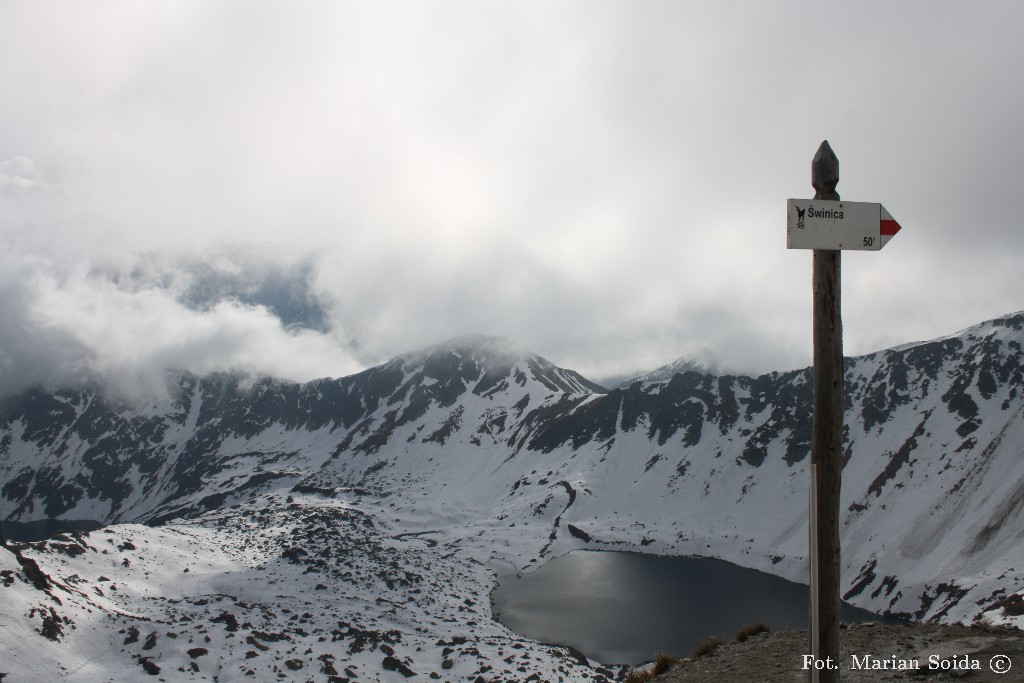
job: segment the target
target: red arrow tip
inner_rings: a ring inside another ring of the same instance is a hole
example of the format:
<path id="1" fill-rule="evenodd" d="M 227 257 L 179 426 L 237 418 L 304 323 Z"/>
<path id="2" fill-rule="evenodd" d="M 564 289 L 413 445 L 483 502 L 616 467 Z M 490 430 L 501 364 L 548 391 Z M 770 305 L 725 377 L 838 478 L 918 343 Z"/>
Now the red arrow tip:
<path id="1" fill-rule="evenodd" d="M 880 220 L 880 235 L 885 236 L 891 236 L 896 234 L 901 228 L 897 221 L 891 219 L 887 220 Z"/>

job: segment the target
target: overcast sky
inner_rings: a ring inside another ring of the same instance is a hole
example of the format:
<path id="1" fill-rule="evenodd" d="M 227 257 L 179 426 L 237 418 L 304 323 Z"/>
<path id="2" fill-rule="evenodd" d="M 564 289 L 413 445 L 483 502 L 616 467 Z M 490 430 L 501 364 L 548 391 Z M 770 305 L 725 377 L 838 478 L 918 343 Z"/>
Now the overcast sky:
<path id="1" fill-rule="evenodd" d="M 809 161 L 824 138 L 841 160 L 840 194 L 847 200 L 882 202 L 904 227 L 883 251 L 843 253 L 843 313 L 848 356 L 942 335 L 1024 307 L 1024 88 L 1024 2 L 768 2 L 588 1 L 256 2 L 13 2 L 0 3 L 0 380 L 3 391 L 98 372 L 130 384 L 162 365 L 205 371 L 238 366 L 298 379 L 349 374 L 404 352 L 470 332 L 498 334 L 597 380 L 652 368 L 687 354 L 712 357 L 727 371 L 762 372 L 811 364 L 811 252 L 786 250 L 785 200 L 812 196 Z M 202 258 L 227 271 L 276 263 L 299 274 L 327 321 L 317 329 L 284 325 L 268 307 L 233 299 L 188 307 L 169 267 Z M 142 271 L 160 262 L 163 279 Z"/>

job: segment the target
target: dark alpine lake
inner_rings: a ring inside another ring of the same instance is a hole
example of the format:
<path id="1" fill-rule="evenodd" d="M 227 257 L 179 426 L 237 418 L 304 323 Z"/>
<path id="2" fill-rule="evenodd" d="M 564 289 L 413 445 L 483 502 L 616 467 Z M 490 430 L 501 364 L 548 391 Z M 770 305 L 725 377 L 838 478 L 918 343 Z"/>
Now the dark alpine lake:
<path id="1" fill-rule="evenodd" d="M 59 533 L 70 531 L 89 531 L 99 528 L 101 523 L 90 520 L 69 520 L 48 519 L 30 522 L 0 522 L 0 530 L 8 540 L 20 542 L 33 542 L 45 540 Z"/>
<path id="2" fill-rule="evenodd" d="M 684 657 L 712 635 L 730 642 L 742 628 L 762 621 L 776 631 L 789 627 L 806 628 L 808 620 L 808 586 L 712 558 L 659 556 L 624 552 L 575 551 L 546 563 L 530 574 L 509 573 L 500 577 L 492 596 L 495 618 L 514 631 L 536 641 L 570 645 L 603 664 L 637 664 L 652 660 L 658 651 Z M 840 617 L 844 621 L 878 621 L 881 616 L 844 603 Z"/>

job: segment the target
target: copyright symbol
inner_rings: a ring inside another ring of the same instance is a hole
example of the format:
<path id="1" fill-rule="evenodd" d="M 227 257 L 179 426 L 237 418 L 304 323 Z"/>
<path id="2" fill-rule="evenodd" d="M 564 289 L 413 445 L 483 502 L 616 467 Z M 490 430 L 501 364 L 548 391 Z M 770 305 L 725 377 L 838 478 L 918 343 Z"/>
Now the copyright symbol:
<path id="1" fill-rule="evenodd" d="M 1002 674 L 1006 673 L 1010 670 L 1012 663 L 1010 658 L 1006 655 L 994 655 L 990 661 L 990 669 L 997 674 Z"/>

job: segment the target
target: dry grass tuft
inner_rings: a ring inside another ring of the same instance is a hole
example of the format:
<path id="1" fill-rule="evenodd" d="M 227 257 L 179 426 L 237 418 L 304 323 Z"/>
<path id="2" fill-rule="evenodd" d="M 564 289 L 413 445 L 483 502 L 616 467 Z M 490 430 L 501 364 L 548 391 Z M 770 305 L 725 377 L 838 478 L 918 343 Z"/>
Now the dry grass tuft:
<path id="1" fill-rule="evenodd" d="M 722 640 L 716 636 L 712 636 L 699 646 L 695 650 L 691 656 L 692 659 L 696 659 L 710 654 L 723 644 Z"/>
<path id="2" fill-rule="evenodd" d="M 666 672 L 674 665 L 682 662 L 684 660 L 662 653 L 657 653 L 654 664 L 649 668 L 632 668 L 622 683 L 648 683 L 661 674 Z M 723 641 L 718 636 L 712 636 L 696 648 L 690 658 L 695 659 L 709 655 L 722 645 Z M 770 632 L 770 627 L 761 622 L 747 626 L 736 634 L 736 642 L 744 642 L 749 638 L 756 635 Z"/>
<path id="3" fill-rule="evenodd" d="M 747 626 L 737 633 L 736 638 L 736 642 L 745 642 L 750 637 L 760 634 L 770 632 L 770 626 L 760 622 L 759 623 Z"/>
<path id="4" fill-rule="evenodd" d="M 624 681 L 624 683 L 646 683 L 661 674 L 666 672 L 674 665 L 681 662 L 679 658 L 673 657 L 664 653 L 657 653 L 655 661 L 653 665 L 650 669 L 632 669 Z"/>

